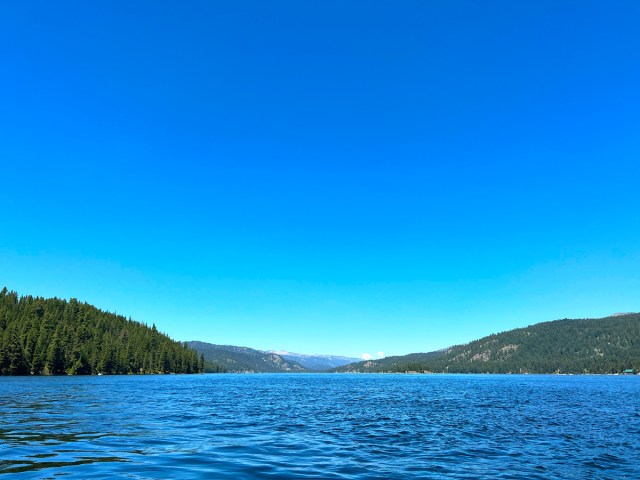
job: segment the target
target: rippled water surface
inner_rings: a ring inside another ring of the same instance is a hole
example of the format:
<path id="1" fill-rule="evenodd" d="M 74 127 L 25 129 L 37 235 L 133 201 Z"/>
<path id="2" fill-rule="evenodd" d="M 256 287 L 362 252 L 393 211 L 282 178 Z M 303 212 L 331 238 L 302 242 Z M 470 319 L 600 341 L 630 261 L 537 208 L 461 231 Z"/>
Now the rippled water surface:
<path id="1" fill-rule="evenodd" d="M 232 375 L 0 378 L 0 473 L 17 478 L 198 478 L 278 478 L 367 479 L 410 478 L 581 478 L 640 478 L 640 377 L 572 376 L 325 375 L 321 374 L 261 375 Z"/>

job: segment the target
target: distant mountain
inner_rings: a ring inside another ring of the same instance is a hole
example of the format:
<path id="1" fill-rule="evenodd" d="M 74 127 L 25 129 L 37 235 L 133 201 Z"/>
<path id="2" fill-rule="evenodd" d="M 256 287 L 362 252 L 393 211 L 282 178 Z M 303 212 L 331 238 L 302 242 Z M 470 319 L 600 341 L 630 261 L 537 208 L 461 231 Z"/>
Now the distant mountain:
<path id="1" fill-rule="evenodd" d="M 619 373 L 632 368 L 637 373 L 640 369 L 640 313 L 616 315 L 599 319 L 567 319 L 541 323 L 485 337 L 467 344 L 455 346 L 441 351 L 392 357 L 355 363 L 335 368 L 336 372 L 406 372 L 495 373 Z"/>
<path id="2" fill-rule="evenodd" d="M 294 361 L 286 359 L 281 356 L 274 353 L 264 352 L 250 348 L 225 345 L 217 345 L 209 343 L 196 341 L 187 342 L 188 347 L 196 350 L 199 354 L 203 354 L 207 367 L 205 371 L 215 370 L 213 371 L 265 373 L 292 372 L 302 372 L 306 371 L 305 367 Z"/>
<path id="3" fill-rule="evenodd" d="M 360 360 L 357 358 L 329 355 L 318 355 L 302 354 L 284 351 L 269 351 L 269 353 L 273 353 L 279 355 L 284 358 L 298 363 L 306 368 L 310 370 L 319 371 L 328 370 L 355 362 Z"/>

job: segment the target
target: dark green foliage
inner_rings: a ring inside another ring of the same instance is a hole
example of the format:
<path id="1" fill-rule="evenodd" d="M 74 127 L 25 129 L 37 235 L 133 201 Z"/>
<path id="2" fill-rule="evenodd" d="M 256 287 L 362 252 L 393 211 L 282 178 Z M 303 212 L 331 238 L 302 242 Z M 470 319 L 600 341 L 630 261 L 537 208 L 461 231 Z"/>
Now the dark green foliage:
<path id="1" fill-rule="evenodd" d="M 640 314 L 624 314 L 600 319 L 562 320 L 547 322 L 488 336 L 465 345 L 455 346 L 442 351 L 427 353 L 420 353 L 351 364 L 334 371 L 381 372 L 403 372 L 407 371 L 449 373 L 556 373 L 576 374 L 587 373 L 597 374 L 620 373 L 627 369 L 640 370 Z"/>
<path id="2" fill-rule="evenodd" d="M 268 353 L 245 347 L 240 347 L 225 345 L 216 345 L 208 343 L 195 341 L 187 342 L 188 346 L 197 350 L 205 362 L 205 372 L 217 372 L 221 371 L 236 372 L 273 373 L 282 372 L 302 372 L 307 370 L 297 362 L 285 359 L 279 355 L 272 353 Z"/>
<path id="3" fill-rule="evenodd" d="M 0 348 L 0 372 L 12 375 L 23 375 L 28 373 L 29 367 L 24 349 L 16 328 L 11 326 L 4 334 Z"/>
<path id="4" fill-rule="evenodd" d="M 209 362 L 205 361 L 203 365 L 204 365 L 203 370 L 206 373 L 227 373 L 228 371 L 225 367 L 215 362 Z"/>
<path id="5" fill-rule="evenodd" d="M 127 319 L 122 316 L 102 311 L 86 303 L 81 303 L 76 300 L 47 299 L 29 296 L 18 297 L 17 292 L 9 292 L 5 287 L 0 293 L 0 375 L 80 374 L 198 373 L 204 370 L 204 361 L 198 359 L 197 352 L 186 345 L 172 340 L 153 327 Z"/>

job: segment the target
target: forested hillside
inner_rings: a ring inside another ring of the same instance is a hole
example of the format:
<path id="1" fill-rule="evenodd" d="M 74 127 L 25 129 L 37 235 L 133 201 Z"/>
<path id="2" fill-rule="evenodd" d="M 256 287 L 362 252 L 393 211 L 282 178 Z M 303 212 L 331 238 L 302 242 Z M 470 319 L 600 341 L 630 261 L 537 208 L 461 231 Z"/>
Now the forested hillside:
<path id="1" fill-rule="evenodd" d="M 631 369 L 637 372 L 640 368 L 640 314 L 626 314 L 598 319 L 562 320 L 547 322 L 488 336 L 464 345 L 459 345 L 437 352 L 412 354 L 404 356 L 390 357 L 380 360 L 360 362 L 335 369 L 340 372 L 398 372 L 415 371 L 459 373 L 619 373 Z"/>
<path id="2" fill-rule="evenodd" d="M 306 370 L 303 366 L 294 361 L 288 360 L 277 354 L 265 352 L 245 347 L 241 347 L 226 345 L 218 345 L 196 341 L 186 342 L 190 348 L 196 349 L 199 353 L 204 355 L 208 368 L 215 367 L 222 371 L 233 372 L 271 373 L 286 372 L 302 372 Z"/>
<path id="3" fill-rule="evenodd" d="M 195 351 L 157 331 L 155 325 L 151 327 L 115 314 L 102 311 L 86 303 L 80 303 L 75 298 L 68 301 L 56 298 L 49 299 L 29 296 L 20 296 L 4 288 L 0 293 L 0 375 L 78 374 L 181 373 L 195 373 L 203 371 L 204 361 Z"/>

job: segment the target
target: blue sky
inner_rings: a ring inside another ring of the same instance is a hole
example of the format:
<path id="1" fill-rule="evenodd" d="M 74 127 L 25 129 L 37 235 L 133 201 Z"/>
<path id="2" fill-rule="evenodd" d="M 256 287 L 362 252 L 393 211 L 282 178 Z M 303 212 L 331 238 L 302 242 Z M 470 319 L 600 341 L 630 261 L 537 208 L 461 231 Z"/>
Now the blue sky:
<path id="1" fill-rule="evenodd" d="M 640 61 L 640 5 L 636 2 L 472 1 L 344 1 L 34 2 L 0 3 L 0 199 L 4 208 L 0 225 L 0 283 L 22 294 L 76 298 L 151 324 L 179 340 L 195 339 L 260 348 L 357 356 L 383 351 L 388 355 L 433 350 L 516 327 L 564 317 L 593 317 L 640 309 Z"/>

